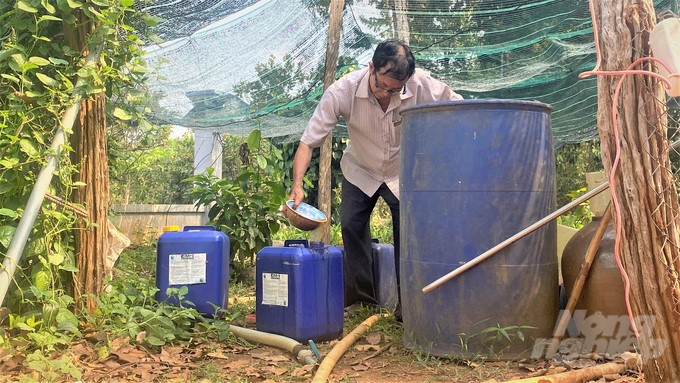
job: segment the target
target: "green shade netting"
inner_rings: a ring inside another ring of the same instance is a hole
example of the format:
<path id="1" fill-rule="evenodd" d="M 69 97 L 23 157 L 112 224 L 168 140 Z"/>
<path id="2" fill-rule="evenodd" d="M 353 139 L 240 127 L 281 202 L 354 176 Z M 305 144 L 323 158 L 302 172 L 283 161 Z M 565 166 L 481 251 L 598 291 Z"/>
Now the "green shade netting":
<path id="1" fill-rule="evenodd" d="M 590 12 L 586 0 L 519 1 L 515 0 L 389 0 L 347 1 L 343 15 L 338 74 L 367 65 L 378 41 L 395 37 L 407 40 L 415 52 L 418 66 L 427 70 L 467 98 L 538 100 L 551 105 L 554 138 L 556 146 L 596 138 L 597 91 L 595 78 L 579 79 L 578 74 L 593 69 L 596 61 Z M 225 0 L 181 1 L 158 0 L 145 3 L 140 9 L 163 19 L 156 31 L 165 42 L 147 46 L 147 61 L 152 71 L 151 88 L 155 95 L 154 116 L 158 122 L 241 135 L 259 128 L 265 137 L 274 137 L 281 141 L 293 141 L 299 138 L 322 93 L 328 30 L 328 0 Z M 655 1 L 657 13 L 678 11 L 678 0 Z M 345 133 L 341 123 L 334 135 L 342 137 Z"/>

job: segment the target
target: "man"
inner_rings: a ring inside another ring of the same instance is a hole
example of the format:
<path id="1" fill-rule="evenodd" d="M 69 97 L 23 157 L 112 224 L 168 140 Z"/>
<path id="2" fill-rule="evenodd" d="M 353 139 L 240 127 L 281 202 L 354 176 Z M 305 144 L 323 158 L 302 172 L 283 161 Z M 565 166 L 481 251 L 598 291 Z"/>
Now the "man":
<path id="1" fill-rule="evenodd" d="M 463 99 L 445 84 L 429 76 L 427 72 L 415 68 L 415 58 L 409 46 L 398 40 L 387 40 L 378 45 L 368 67 L 349 73 L 338 80 L 325 91 L 301 138 L 293 163 L 293 184 L 289 199 L 294 199 L 295 209 L 303 199 L 303 177 L 310 164 L 313 148 L 319 147 L 341 117 L 345 120 L 349 136 L 349 142 L 341 160 L 341 169 L 343 174 L 340 211 L 342 236 L 344 245 L 345 305 L 362 304 L 369 306 L 377 306 L 372 270 L 372 249 L 370 227 L 370 217 L 379 197 L 384 199 L 391 211 L 399 303 L 395 312 L 396 319 L 401 320 L 401 312 L 399 284 L 399 250 L 400 246 L 399 223 L 399 157 L 401 133 L 401 121 L 400 112 L 403 108 L 417 104 L 437 101 Z"/>

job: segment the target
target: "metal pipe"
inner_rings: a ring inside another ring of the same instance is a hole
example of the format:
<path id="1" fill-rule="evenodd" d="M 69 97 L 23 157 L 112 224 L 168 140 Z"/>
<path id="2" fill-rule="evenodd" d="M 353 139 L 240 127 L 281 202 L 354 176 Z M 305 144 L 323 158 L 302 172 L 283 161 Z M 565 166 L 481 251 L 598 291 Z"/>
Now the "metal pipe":
<path id="1" fill-rule="evenodd" d="M 29 235 L 32 229 L 58 163 L 58 158 L 62 151 L 62 147 L 66 140 L 66 129 L 71 130 L 80 110 L 83 97 L 80 93 L 76 93 L 74 103 L 66 111 L 62 117 L 61 123 L 56 132 L 50 147 L 50 154 L 47 162 L 40 171 L 28 200 L 24 213 L 21 218 L 11 241 L 0 272 L 0 306 L 2 306 L 11 281 L 21 258 Z M 85 61 L 85 66 L 98 61 L 101 50 L 98 49 L 89 53 Z M 76 84 L 76 89 L 84 83 L 83 79 L 79 78 Z"/>

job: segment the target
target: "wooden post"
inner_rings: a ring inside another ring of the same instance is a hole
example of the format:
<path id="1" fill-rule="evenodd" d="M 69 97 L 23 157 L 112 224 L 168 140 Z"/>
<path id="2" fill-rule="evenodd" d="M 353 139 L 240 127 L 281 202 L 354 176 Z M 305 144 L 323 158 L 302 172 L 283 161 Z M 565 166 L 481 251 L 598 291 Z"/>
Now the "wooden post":
<path id="1" fill-rule="evenodd" d="M 329 134 L 320 148 L 318 192 L 319 209 L 330 218 L 311 233 L 311 239 L 315 241 L 321 241 L 325 243 L 330 243 L 331 201 L 331 172 L 332 150 L 333 141 L 331 132 Z M 335 75 L 339 53 L 340 37 L 342 29 L 342 17 L 345 0 L 331 0 L 330 5 L 330 14 L 328 39 L 325 64 L 324 83 L 324 92 L 335 80 Z"/>
<path id="2" fill-rule="evenodd" d="M 562 313 L 555 328 L 552 341 L 546 353 L 546 357 L 550 358 L 554 357 L 558 350 L 561 342 L 564 337 L 568 324 L 575 309 L 588 276 L 592 265 L 597 256 L 602 239 L 611 220 L 611 204 L 609 204 L 606 209 L 587 249 L 585 257 L 571 292 L 565 309 Z"/>
<path id="3" fill-rule="evenodd" d="M 407 14 L 408 6 L 408 0 L 394 0 L 394 9 L 396 22 L 395 33 L 396 37 L 403 42 L 408 45 L 410 44 L 410 30 L 408 18 Z"/>

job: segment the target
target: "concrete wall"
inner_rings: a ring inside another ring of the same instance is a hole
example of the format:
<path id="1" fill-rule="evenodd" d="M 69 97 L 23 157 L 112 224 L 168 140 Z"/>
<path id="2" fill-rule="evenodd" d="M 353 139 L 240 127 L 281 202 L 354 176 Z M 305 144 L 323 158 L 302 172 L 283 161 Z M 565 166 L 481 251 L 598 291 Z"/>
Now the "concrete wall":
<path id="1" fill-rule="evenodd" d="M 123 232 L 133 243 L 138 244 L 147 241 L 157 240 L 160 235 L 163 231 L 163 226 L 173 225 L 177 225 L 181 227 L 203 225 L 207 220 L 204 207 L 197 208 L 193 205 L 182 205 L 174 204 L 170 205 L 160 204 L 151 205 L 143 204 L 130 204 L 126 205 L 112 205 L 112 209 L 113 213 L 109 216 L 111 222 Z"/>
<path id="2" fill-rule="evenodd" d="M 604 213 L 611 199 L 611 193 L 608 188 L 596 196 L 590 199 L 590 208 L 595 217 L 601 217 Z M 594 189 L 609 180 L 604 171 L 587 173 L 585 175 L 588 191 Z"/>
<path id="3" fill-rule="evenodd" d="M 564 249 L 569 241 L 578 231 L 577 229 L 559 224 L 557 226 L 557 248 L 558 264 L 559 282 L 560 286 L 563 282 L 561 268 L 561 262 L 562 256 Z"/>

